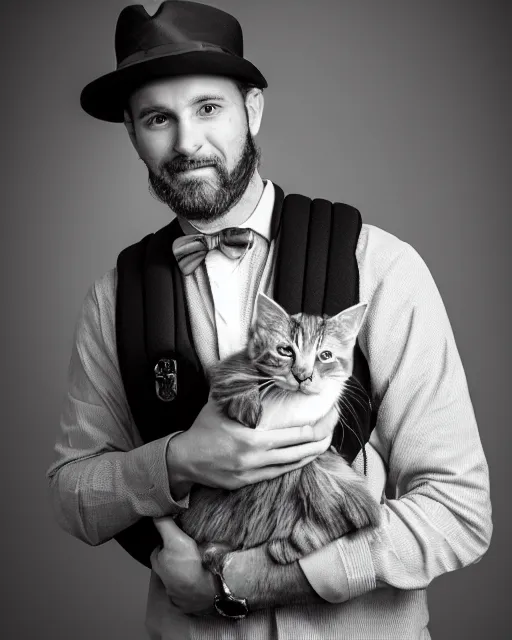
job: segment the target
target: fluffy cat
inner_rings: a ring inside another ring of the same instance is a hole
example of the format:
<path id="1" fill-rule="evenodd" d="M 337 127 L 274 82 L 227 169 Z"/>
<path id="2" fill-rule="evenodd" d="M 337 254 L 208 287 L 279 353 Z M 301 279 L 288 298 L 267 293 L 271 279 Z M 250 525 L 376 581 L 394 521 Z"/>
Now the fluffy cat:
<path id="1" fill-rule="evenodd" d="M 289 315 L 273 300 L 260 293 L 257 300 L 256 318 L 246 349 L 220 362 L 211 372 L 211 395 L 226 415 L 250 428 L 270 429 L 313 424 L 328 414 L 334 426 L 339 420 L 339 405 L 352 372 L 354 347 L 366 308 L 366 304 L 358 304 L 330 318 L 303 314 Z M 192 490 L 189 508 L 180 515 L 178 522 L 184 531 L 199 543 L 223 543 L 233 549 L 246 549 L 265 544 L 268 554 L 276 563 L 288 564 L 353 530 L 378 524 L 380 508 L 367 489 L 364 480 L 335 450 L 330 449 L 302 468 L 273 479 L 231 491 L 195 485 Z"/>

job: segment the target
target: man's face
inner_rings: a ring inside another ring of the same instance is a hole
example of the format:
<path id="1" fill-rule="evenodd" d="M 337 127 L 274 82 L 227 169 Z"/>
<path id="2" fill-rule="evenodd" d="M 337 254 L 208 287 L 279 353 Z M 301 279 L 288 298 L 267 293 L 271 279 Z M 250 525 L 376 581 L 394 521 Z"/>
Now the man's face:
<path id="1" fill-rule="evenodd" d="M 130 98 L 130 110 L 133 121 L 132 140 L 141 158 L 148 168 L 150 184 L 155 195 L 179 215 L 189 220 L 211 221 L 221 216 L 238 202 L 245 192 L 258 165 L 259 155 L 249 128 L 248 115 L 243 97 L 235 82 L 230 79 L 216 76 L 186 76 L 152 82 L 137 90 Z"/>

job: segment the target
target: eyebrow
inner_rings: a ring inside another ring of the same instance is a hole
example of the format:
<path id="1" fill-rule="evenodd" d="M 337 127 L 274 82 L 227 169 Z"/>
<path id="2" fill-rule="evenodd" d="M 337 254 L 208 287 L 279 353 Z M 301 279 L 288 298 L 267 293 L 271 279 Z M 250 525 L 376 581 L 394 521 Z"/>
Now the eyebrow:
<path id="1" fill-rule="evenodd" d="M 171 117 L 175 117 L 175 112 L 164 105 L 156 103 L 143 107 L 139 112 L 137 118 L 142 119 L 153 113 L 159 113 Z M 203 94 L 193 98 L 190 102 L 188 106 L 194 106 L 204 102 L 210 102 L 214 101 L 219 102 L 226 102 L 227 98 L 219 94 Z"/>

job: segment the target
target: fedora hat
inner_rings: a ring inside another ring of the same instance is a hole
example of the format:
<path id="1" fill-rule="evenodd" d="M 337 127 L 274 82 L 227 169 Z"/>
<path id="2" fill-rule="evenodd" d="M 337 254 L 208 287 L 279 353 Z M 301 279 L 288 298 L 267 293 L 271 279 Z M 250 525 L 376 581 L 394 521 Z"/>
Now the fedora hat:
<path id="1" fill-rule="evenodd" d="M 81 93 L 80 102 L 83 109 L 93 117 L 110 122 L 123 122 L 127 100 L 135 89 L 149 81 L 168 76 L 177 76 L 194 74 L 226 76 L 263 89 L 268 85 L 260 71 L 250 62 L 243 57 L 243 36 L 240 24 L 233 16 L 219 9 L 200 3 L 177 0 L 167 0 L 161 4 L 152 17 L 142 5 L 131 5 L 124 8 L 118 18 L 115 37 L 115 47 L 117 63 L 116 70 L 100 77 L 88 84 Z"/>

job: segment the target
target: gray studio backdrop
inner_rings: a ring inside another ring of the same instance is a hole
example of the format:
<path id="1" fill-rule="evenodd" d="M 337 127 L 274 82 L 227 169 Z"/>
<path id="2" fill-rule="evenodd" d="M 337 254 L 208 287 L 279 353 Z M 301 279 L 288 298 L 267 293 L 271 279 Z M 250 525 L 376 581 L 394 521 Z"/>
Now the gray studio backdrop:
<path id="1" fill-rule="evenodd" d="M 480 564 L 437 579 L 430 588 L 431 628 L 435 640 L 509 638 L 510 528 L 509 494 L 510 480 L 510 223 L 511 179 L 510 2 L 455 0 L 416 1 L 354 0 L 213 0 L 218 7 L 236 14 L 245 29 L 246 53 L 270 81 L 259 143 L 263 151 L 262 173 L 289 191 L 347 202 L 360 208 L 364 219 L 410 242 L 427 261 L 444 298 L 463 360 L 491 471 L 495 532 L 490 551 Z M 147 193 L 145 169 L 134 153 L 122 126 L 96 122 L 80 111 L 78 99 L 82 85 L 113 67 L 113 29 L 124 0 L 41 0 L 2 4 L 1 17 L 2 233 L 3 335 L 1 391 L 4 420 L 2 426 L 3 517 L 2 522 L 2 610 L 0 636 L 9 640 L 43 640 L 142 639 L 148 572 L 130 559 L 114 542 L 92 549 L 57 529 L 47 502 L 45 470 L 51 463 L 75 320 L 88 286 L 114 264 L 119 250 L 168 222 L 168 211 Z"/>

